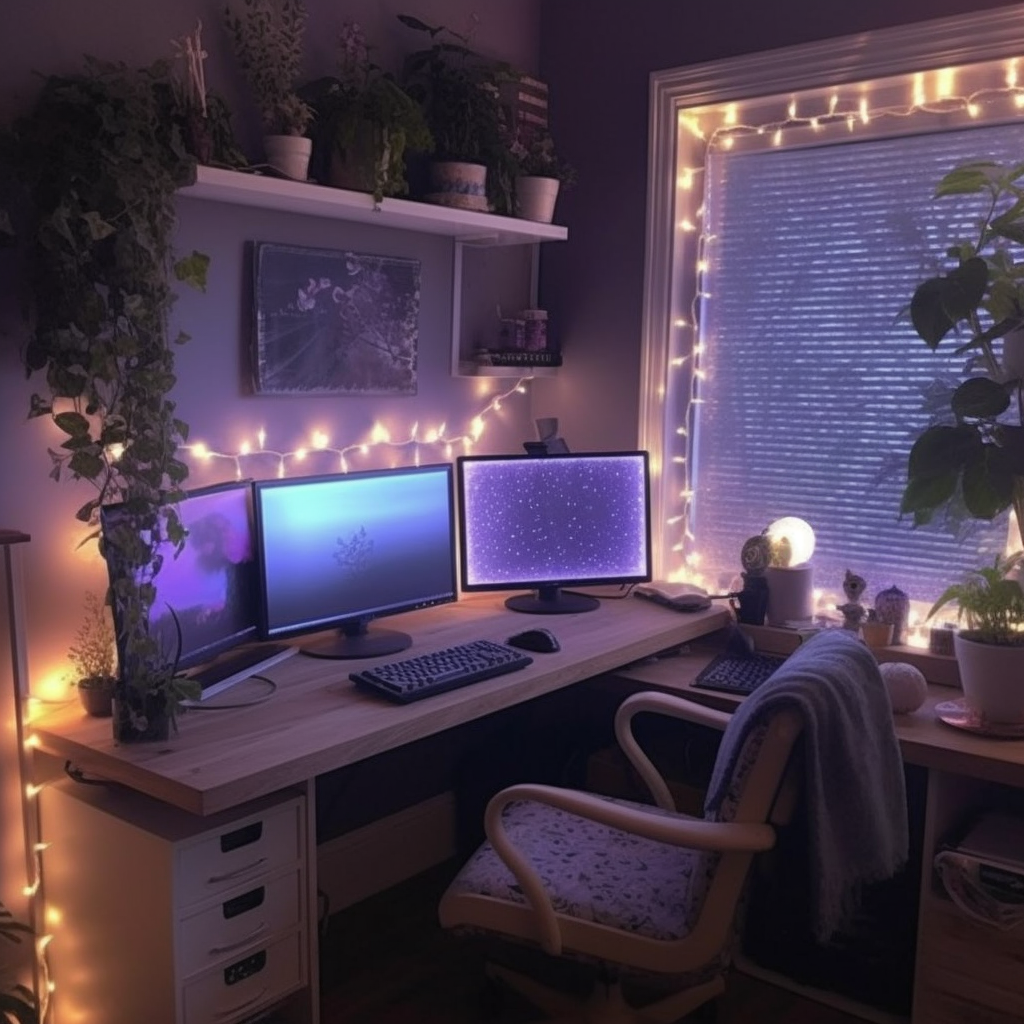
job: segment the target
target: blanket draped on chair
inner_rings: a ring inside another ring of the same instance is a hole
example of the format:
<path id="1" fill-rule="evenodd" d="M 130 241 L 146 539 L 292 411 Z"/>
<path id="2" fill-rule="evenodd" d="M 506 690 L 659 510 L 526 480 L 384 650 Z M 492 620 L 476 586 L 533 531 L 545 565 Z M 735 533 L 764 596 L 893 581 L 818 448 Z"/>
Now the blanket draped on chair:
<path id="1" fill-rule="evenodd" d="M 864 885 L 892 877 L 907 861 L 909 840 L 904 775 L 887 692 L 873 654 L 855 634 L 843 629 L 828 629 L 807 639 L 764 684 L 742 703 L 725 730 L 706 798 L 705 813 L 714 814 L 723 800 L 736 760 L 750 731 L 783 706 L 797 709 L 803 719 L 803 799 L 808 820 L 812 926 L 816 938 L 823 943 L 850 919 Z"/>

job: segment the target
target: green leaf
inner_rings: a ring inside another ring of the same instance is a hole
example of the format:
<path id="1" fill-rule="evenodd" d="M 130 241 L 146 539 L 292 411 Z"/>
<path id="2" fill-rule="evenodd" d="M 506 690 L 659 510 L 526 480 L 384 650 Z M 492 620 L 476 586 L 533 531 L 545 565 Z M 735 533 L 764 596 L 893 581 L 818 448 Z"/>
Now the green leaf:
<path id="1" fill-rule="evenodd" d="M 194 250 L 190 255 L 179 260 L 174 265 L 174 273 L 177 280 L 204 292 L 206 289 L 208 269 L 210 264 L 209 256 Z"/>
<path id="2" fill-rule="evenodd" d="M 958 419 L 968 418 L 981 419 L 998 417 L 1009 407 L 1010 397 L 1005 387 L 986 377 L 974 377 L 966 380 L 957 388 L 952 397 L 951 404 L 954 413 Z"/>
<path id="3" fill-rule="evenodd" d="M 90 211 L 83 214 L 82 218 L 85 222 L 89 236 L 96 242 L 111 235 L 117 233 L 115 228 L 94 211 Z"/>
<path id="4" fill-rule="evenodd" d="M 933 512 L 948 501 L 955 492 L 959 473 L 952 470 L 945 473 L 937 473 L 910 478 L 904 490 L 901 502 L 900 514 L 914 514 L 915 525 L 923 525 L 930 521 Z"/>
<path id="5" fill-rule="evenodd" d="M 941 179 L 934 192 L 935 198 L 957 194 L 975 194 L 992 188 L 994 179 L 998 177 L 999 165 L 990 161 L 978 161 L 962 165 L 949 172 Z"/>
<path id="6" fill-rule="evenodd" d="M 70 471 L 80 478 L 91 480 L 96 480 L 102 475 L 106 467 L 104 461 L 91 450 L 83 450 L 75 453 L 70 460 L 69 465 Z"/>
<path id="7" fill-rule="evenodd" d="M 908 461 L 908 477 L 912 479 L 917 477 L 940 476 L 948 472 L 957 472 L 963 464 L 977 457 L 981 441 L 976 431 L 971 427 L 962 424 L 956 426 L 940 425 L 929 428 L 922 433 L 912 447 Z"/>
<path id="8" fill-rule="evenodd" d="M 910 305 L 911 321 L 919 336 L 934 349 L 958 321 L 966 319 L 978 308 L 983 299 L 988 279 L 988 266 L 983 258 L 972 257 L 943 277 L 935 277 L 922 282 L 916 289 Z"/>
<path id="9" fill-rule="evenodd" d="M 961 484 L 965 506 L 973 517 L 991 521 L 1012 503 L 1014 478 L 1000 449 L 993 445 L 986 445 L 984 449 L 983 457 L 965 466 Z"/>
<path id="10" fill-rule="evenodd" d="M 73 437 L 88 436 L 90 432 L 90 425 L 87 418 L 76 412 L 66 412 L 57 414 L 53 417 L 55 424 L 65 433 Z"/>

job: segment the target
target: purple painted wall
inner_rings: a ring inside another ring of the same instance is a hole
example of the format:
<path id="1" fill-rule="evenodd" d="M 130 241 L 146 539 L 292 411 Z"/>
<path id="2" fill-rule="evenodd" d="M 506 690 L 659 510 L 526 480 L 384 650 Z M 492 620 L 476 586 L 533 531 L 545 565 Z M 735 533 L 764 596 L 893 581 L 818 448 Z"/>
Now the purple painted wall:
<path id="1" fill-rule="evenodd" d="M 560 326 L 567 370 L 535 390 L 534 404 L 560 416 L 563 435 L 569 442 L 596 448 L 628 448 L 637 443 L 646 207 L 649 76 L 651 72 L 889 26 L 1010 5 L 992 0 L 869 0 L 854 4 L 823 0 L 784 0 L 770 4 L 744 0 L 696 5 L 675 0 L 559 0 L 541 5 L 541 71 L 551 90 L 552 125 L 561 150 L 581 170 L 579 185 L 559 200 L 558 220 L 570 227 L 567 244 L 547 247 L 543 252 L 541 303 Z"/>

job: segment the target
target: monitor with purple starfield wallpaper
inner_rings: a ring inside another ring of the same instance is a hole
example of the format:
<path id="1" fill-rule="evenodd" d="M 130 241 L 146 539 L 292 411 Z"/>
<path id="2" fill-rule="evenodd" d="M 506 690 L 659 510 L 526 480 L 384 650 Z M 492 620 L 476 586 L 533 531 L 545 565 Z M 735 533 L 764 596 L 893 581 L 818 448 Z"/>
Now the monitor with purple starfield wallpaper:
<path id="1" fill-rule="evenodd" d="M 599 605 L 594 596 L 569 592 L 570 587 L 644 582 L 651 579 L 652 567 L 648 455 L 645 451 L 558 454 L 538 456 L 524 454 L 461 456 L 457 462 L 461 586 L 464 591 L 528 590 L 532 593 L 509 596 L 505 604 L 515 611 L 554 614 L 591 610 Z"/>

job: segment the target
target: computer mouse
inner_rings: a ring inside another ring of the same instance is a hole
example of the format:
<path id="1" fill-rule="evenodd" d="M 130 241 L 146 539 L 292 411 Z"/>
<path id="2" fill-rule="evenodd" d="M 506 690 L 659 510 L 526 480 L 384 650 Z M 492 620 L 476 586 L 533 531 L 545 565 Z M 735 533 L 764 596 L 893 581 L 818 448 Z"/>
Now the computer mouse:
<path id="1" fill-rule="evenodd" d="M 561 647 L 558 640 L 551 631 L 545 628 L 534 628 L 513 635 L 508 638 L 507 643 L 512 646 L 521 649 L 539 653 L 551 653 L 559 651 Z"/>

